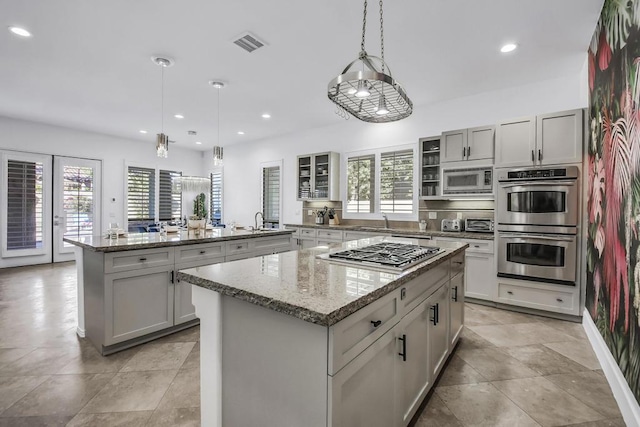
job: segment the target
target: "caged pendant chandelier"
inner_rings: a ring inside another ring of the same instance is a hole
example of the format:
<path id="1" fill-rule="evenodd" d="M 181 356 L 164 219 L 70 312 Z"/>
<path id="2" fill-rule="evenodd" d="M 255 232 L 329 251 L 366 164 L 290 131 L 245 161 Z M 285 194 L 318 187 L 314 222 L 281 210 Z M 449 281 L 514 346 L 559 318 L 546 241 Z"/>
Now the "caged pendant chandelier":
<path id="1" fill-rule="evenodd" d="M 392 76 L 389 68 L 384 59 L 383 6 L 383 1 L 379 0 L 381 58 L 368 55 L 365 50 L 365 39 L 367 4 L 367 0 L 364 0 L 362 35 L 359 57 L 346 66 L 339 76 L 330 81 L 328 88 L 328 98 L 336 104 L 338 109 L 337 114 L 348 120 L 350 114 L 363 121 L 375 123 L 394 122 L 405 118 L 412 114 L 413 105 L 403 88 Z"/>
<path id="2" fill-rule="evenodd" d="M 169 136 L 163 133 L 164 115 L 164 69 L 174 65 L 174 60 L 167 58 L 155 56 L 151 58 L 156 65 L 160 66 L 162 71 L 161 76 L 161 133 L 157 134 L 156 147 L 156 153 L 158 157 L 164 158 L 168 158 L 169 142 Z"/>

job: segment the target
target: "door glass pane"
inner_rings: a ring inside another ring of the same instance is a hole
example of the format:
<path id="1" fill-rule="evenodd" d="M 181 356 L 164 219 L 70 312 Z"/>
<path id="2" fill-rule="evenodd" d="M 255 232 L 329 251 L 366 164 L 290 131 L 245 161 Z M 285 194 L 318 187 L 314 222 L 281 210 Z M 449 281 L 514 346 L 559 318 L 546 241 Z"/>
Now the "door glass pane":
<path id="1" fill-rule="evenodd" d="M 508 194 L 507 207 L 509 212 L 538 213 L 562 213 L 566 211 L 566 199 L 567 193 L 559 191 L 526 191 L 524 192 L 512 192 Z"/>
<path id="2" fill-rule="evenodd" d="M 565 248 L 560 246 L 528 243 L 509 243 L 507 246 L 507 261 L 520 264 L 550 267 L 565 267 Z"/>
<path id="3" fill-rule="evenodd" d="M 263 222 L 265 227 L 273 228 L 277 228 L 279 223 L 280 188 L 280 168 L 279 166 L 263 168 Z"/>
<path id="4" fill-rule="evenodd" d="M 7 198 L 7 250 L 14 250 L 42 248 L 43 244 L 43 164 L 39 162 L 29 162 L 13 160 L 7 160 L 7 181 L 8 185 Z"/>
<path id="5" fill-rule="evenodd" d="M 479 178 L 478 174 L 465 174 L 463 175 L 451 175 L 447 177 L 447 185 L 449 188 L 464 187 L 478 187 L 478 178 Z"/>
<path id="6" fill-rule="evenodd" d="M 93 168 L 89 167 L 71 166 L 64 166 L 63 171 L 63 207 L 65 222 L 65 231 L 64 235 L 76 238 L 83 236 L 89 236 L 93 234 L 95 217 L 94 206 L 94 179 Z M 64 247 L 73 247 L 70 243 L 64 242 Z"/>

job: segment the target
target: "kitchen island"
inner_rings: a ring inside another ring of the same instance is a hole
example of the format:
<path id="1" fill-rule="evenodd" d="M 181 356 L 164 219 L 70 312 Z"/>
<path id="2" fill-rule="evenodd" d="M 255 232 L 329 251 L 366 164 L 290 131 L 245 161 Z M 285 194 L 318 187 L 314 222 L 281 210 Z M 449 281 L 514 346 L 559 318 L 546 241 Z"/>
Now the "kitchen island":
<path id="1" fill-rule="evenodd" d="M 363 426 L 405 426 L 411 421 L 455 346 L 462 330 L 464 293 L 463 281 L 466 244 L 445 243 L 437 255 L 401 272 L 386 271 L 371 265 L 346 265 L 318 257 L 329 252 L 327 246 L 177 271 L 179 280 L 193 284 L 193 300 L 201 325 L 201 410 L 203 426 L 232 426 L 236 425 L 352 427 Z M 352 249 L 382 242 L 398 242 L 420 244 L 418 240 L 385 237 L 341 243 L 341 249 Z M 341 250 L 336 243 L 330 251 Z"/>
<path id="2" fill-rule="evenodd" d="M 176 270 L 292 250 L 291 230 L 258 231 L 220 229 L 202 231 L 197 235 L 192 231 L 180 231 L 176 233 L 133 233 L 114 239 L 97 236 L 85 236 L 78 238 L 64 238 L 65 241 L 76 246 L 76 265 L 78 276 L 78 335 L 85 337 L 104 355 L 192 326 L 198 323 L 191 300 L 191 286 L 180 283 L 175 276 Z"/>

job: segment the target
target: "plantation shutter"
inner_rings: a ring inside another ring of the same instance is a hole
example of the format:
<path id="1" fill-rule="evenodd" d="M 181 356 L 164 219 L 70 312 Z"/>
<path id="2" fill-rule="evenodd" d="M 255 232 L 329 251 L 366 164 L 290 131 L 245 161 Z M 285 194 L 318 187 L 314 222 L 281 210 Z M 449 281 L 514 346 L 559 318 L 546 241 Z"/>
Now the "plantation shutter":
<path id="1" fill-rule="evenodd" d="M 347 165 L 347 212 L 352 213 L 370 213 L 374 211 L 375 189 L 374 181 L 375 171 L 375 155 L 361 156 L 348 158 Z"/>
<path id="2" fill-rule="evenodd" d="M 43 164 L 39 162 L 30 162 L 13 160 L 9 159 L 7 163 L 7 235 L 7 250 L 31 249 L 41 247 L 43 235 Z"/>
<path id="3" fill-rule="evenodd" d="M 381 153 L 380 203 L 380 211 L 384 213 L 413 213 L 413 149 L 385 153 Z"/>
<path id="4" fill-rule="evenodd" d="M 211 219 L 216 223 L 223 223 L 222 208 L 223 174 L 221 170 L 219 171 L 212 172 L 210 177 L 211 181 L 211 192 L 210 196 L 211 206 L 210 205 Z"/>
<path id="5" fill-rule="evenodd" d="M 269 167 L 263 168 L 263 206 L 264 222 L 266 223 L 279 224 L 280 189 L 280 169 L 278 165 L 274 167 Z"/>
<path id="6" fill-rule="evenodd" d="M 155 169 L 151 169 L 138 167 L 129 166 L 128 171 L 127 212 L 129 221 L 155 221 Z"/>
<path id="7" fill-rule="evenodd" d="M 181 218 L 182 208 L 182 196 L 180 179 L 182 172 L 164 170 L 160 170 L 159 175 L 159 221 L 168 221 Z"/>

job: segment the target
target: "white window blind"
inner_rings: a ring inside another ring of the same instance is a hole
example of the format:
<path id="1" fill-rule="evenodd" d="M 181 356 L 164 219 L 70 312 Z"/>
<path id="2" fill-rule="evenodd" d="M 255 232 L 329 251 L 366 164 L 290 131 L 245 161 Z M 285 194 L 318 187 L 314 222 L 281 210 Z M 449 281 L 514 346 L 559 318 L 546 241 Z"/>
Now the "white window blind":
<path id="1" fill-rule="evenodd" d="M 384 213 L 413 213 L 413 150 L 406 150 L 383 153 L 381 155 L 380 190 L 380 211 Z"/>
<path id="2" fill-rule="evenodd" d="M 159 170 L 159 220 L 162 221 L 178 220 L 181 218 L 182 208 L 182 195 L 180 179 L 182 172 L 163 170 Z"/>
<path id="3" fill-rule="evenodd" d="M 210 177 L 211 181 L 211 192 L 210 196 L 211 206 L 210 205 L 211 218 L 214 223 L 223 223 L 223 214 L 222 216 L 223 209 L 222 205 L 223 195 L 223 174 L 222 169 L 218 171 L 212 172 Z"/>
<path id="4" fill-rule="evenodd" d="M 128 166 L 128 172 L 127 213 L 129 222 L 136 221 L 155 221 L 155 169 L 151 169 L 138 167 Z"/>
<path id="5" fill-rule="evenodd" d="M 43 164 L 39 162 L 30 162 L 13 160 L 9 159 L 7 163 L 7 236 L 7 250 L 13 250 L 41 248 L 43 241 Z"/>
<path id="6" fill-rule="evenodd" d="M 263 205 L 264 223 L 279 224 L 280 189 L 280 166 L 275 166 L 273 167 L 267 167 L 263 168 Z"/>
<path id="7" fill-rule="evenodd" d="M 89 167 L 75 166 L 64 165 L 63 170 L 63 185 L 64 197 L 63 208 L 65 213 L 66 223 L 66 227 L 65 236 L 72 236 L 77 238 L 84 235 L 92 235 L 93 231 L 95 218 L 93 194 L 93 185 L 94 181 L 93 168 Z M 72 245 L 65 242 L 64 247 L 71 247 Z"/>
<path id="8" fill-rule="evenodd" d="M 374 211 L 375 189 L 375 155 L 371 155 L 354 157 L 348 158 L 347 165 L 347 179 L 348 183 L 347 192 L 347 212 L 352 213 L 371 213 Z"/>

